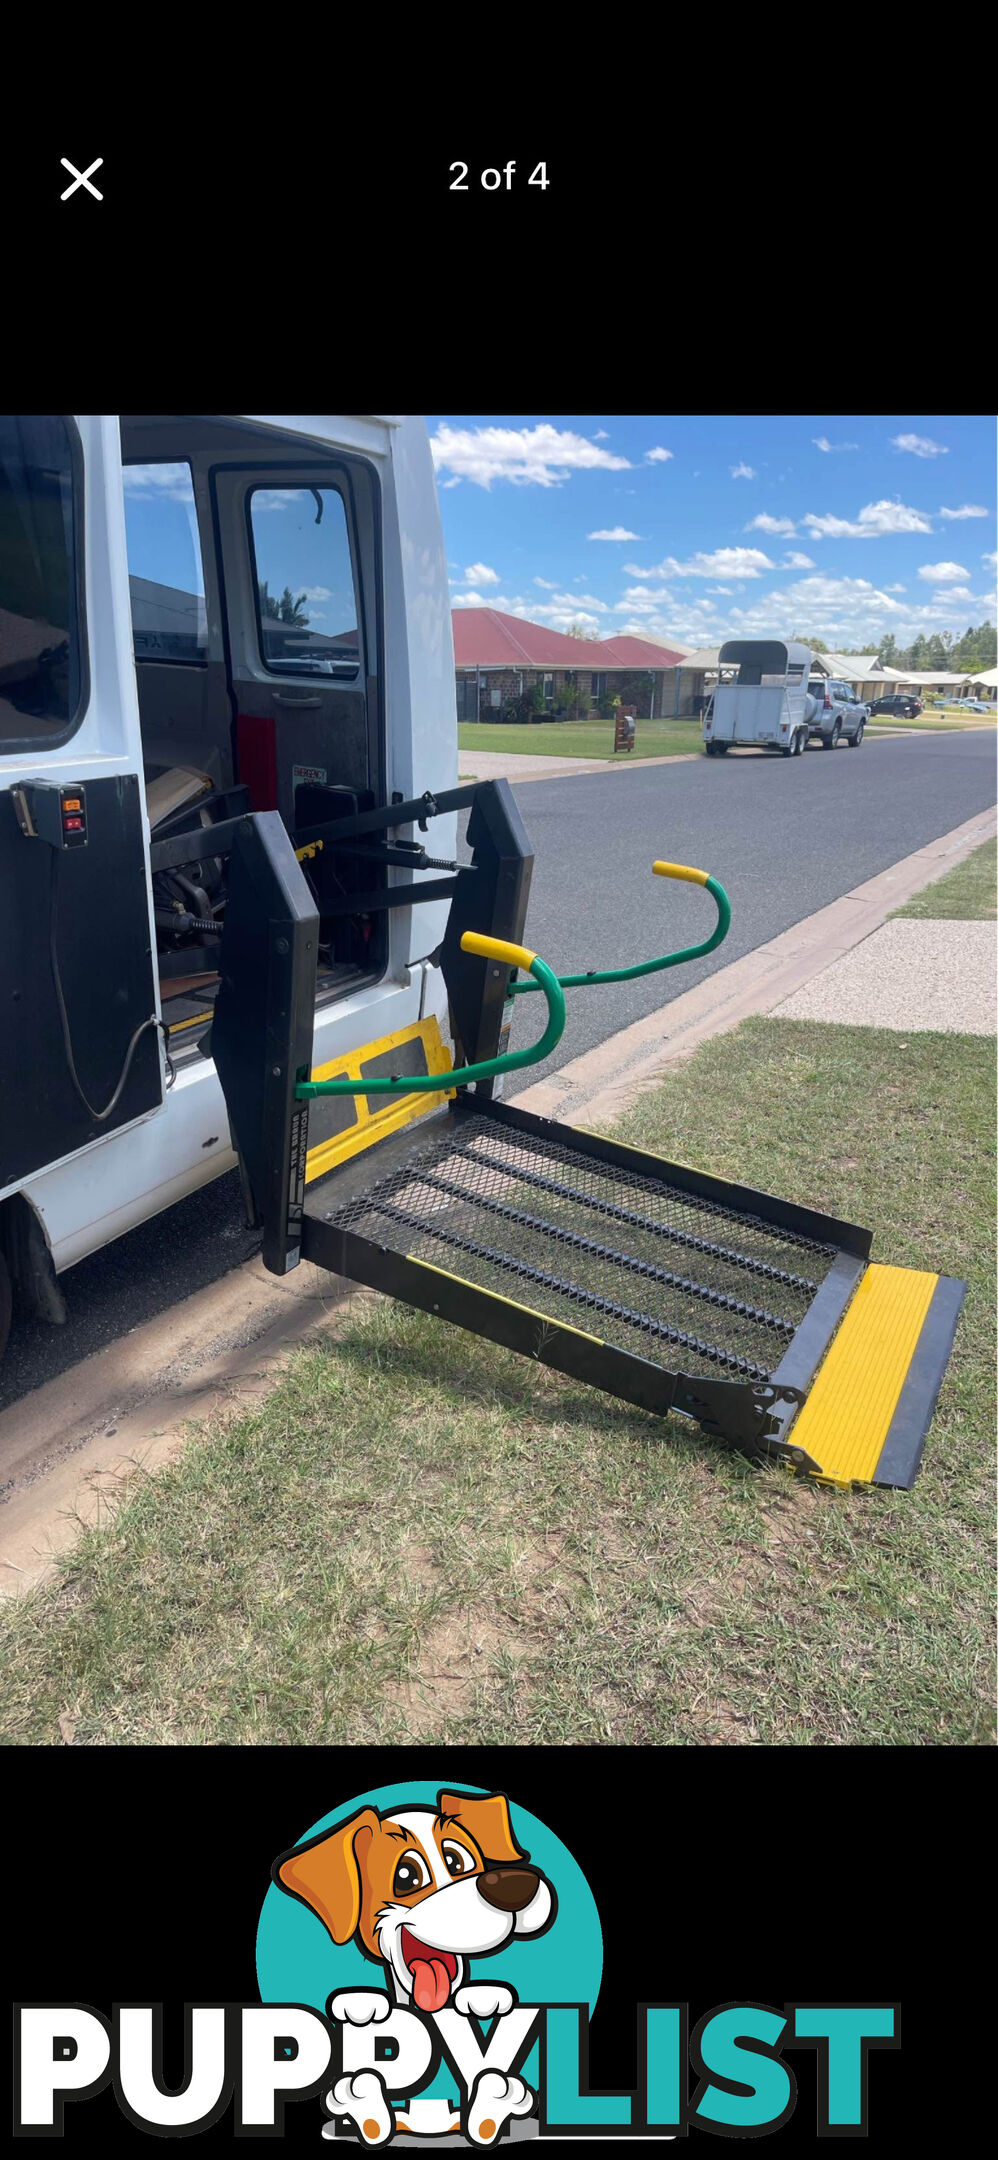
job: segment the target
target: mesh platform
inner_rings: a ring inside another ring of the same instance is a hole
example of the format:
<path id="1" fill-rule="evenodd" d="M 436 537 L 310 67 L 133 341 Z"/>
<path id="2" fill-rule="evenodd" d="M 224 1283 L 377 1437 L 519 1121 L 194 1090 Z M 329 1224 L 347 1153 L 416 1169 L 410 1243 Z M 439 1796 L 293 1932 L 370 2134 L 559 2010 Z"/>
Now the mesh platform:
<path id="1" fill-rule="evenodd" d="M 368 1240 L 379 1249 L 430 1263 L 463 1280 L 665 1367 L 735 1380 L 767 1381 L 780 1363 L 836 1259 L 837 1247 L 687 1191 L 661 1177 L 600 1159 L 565 1140 L 521 1133 L 491 1115 L 448 1119 L 378 1180 L 372 1161 L 368 1184 L 336 1205 L 336 1179 L 317 1192 L 326 1224 Z"/>

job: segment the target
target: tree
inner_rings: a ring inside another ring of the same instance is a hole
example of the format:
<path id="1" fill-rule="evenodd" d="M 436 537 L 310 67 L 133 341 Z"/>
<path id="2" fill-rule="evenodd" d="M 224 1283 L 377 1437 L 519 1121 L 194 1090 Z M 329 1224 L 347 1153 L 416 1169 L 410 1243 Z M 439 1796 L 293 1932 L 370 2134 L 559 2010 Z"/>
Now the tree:
<path id="1" fill-rule="evenodd" d="M 290 587 L 286 586 L 279 600 L 271 596 L 266 579 L 259 582 L 260 605 L 261 615 L 290 626 L 307 628 L 309 618 L 301 611 L 308 594 L 304 591 L 296 597 L 292 594 Z"/>
<path id="2" fill-rule="evenodd" d="M 791 641 L 806 645 L 814 653 L 826 653 L 829 649 L 826 643 L 819 638 L 810 636 L 805 633 L 794 631 Z"/>
<path id="3" fill-rule="evenodd" d="M 900 657 L 898 651 L 896 639 L 893 633 L 887 633 L 881 640 L 876 649 L 877 657 L 881 665 L 885 667 L 896 665 Z"/>
<path id="4" fill-rule="evenodd" d="M 598 631 L 586 629 L 581 623 L 573 623 L 568 626 L 567 635 L 578 640 L 590 642 L 600 642 Z"/>

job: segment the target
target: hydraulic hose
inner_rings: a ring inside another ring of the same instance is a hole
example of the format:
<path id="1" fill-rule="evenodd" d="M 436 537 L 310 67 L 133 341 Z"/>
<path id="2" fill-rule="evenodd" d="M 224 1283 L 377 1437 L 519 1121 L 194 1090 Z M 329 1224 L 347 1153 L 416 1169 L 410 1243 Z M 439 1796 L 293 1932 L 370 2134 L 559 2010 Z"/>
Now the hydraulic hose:
<path id="1" fill-rule="evenodd" d="M 630 967 L 603 971 L 592 970 L 557 978 L 561 990 L 630 980 L 694 960 L 710 953 L 724 940 L 730 927 L 731 913 L 730 902 L 723 886 L 711 876 L 696 868 L 656 860 L 652 865 L 653 874 L 702 885 L 711 894 L 717 909 L 717 920 L 711 936 L 701 943 Z M 533 980 L 525 978 L 511 983 L 507 994 L 510 998 L 533 990 L 539 985 Z"/>
<path id="2" fill-rule="evenodd" d="M 452 1088 L 467 1086 L 541 1061 L 557 1046 L 565 1025 L 565 1003 L 561 985 L 546 962 L 536 953 L 517 945 L 473 932 L 465 932 L 460 940 L 462 951 L 500 964 L 529 970 L 532 986 L 542 990 L 547 1001 L 547 1020 L 544 1032 L 536 1043 L 497 1057 L 441 1073 L 421 1075 L 394 1075 L 360 1079 L 340 1078 L 324 1081 L 299 1081 L 294 1091 L 298 1100 L 327 1095 L 389 1093 L 444 1092 Z"/>

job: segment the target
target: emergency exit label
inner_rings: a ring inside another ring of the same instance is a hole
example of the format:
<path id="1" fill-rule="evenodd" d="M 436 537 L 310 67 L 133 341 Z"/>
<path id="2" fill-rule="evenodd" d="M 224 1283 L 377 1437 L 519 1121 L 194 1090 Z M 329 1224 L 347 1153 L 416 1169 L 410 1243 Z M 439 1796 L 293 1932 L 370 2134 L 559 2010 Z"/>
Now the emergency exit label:
<path id="1" fill-rule="evenodd" d="M 309 784 L 324 785 L 327 781 L 327 769 L 316 765 L 296 764 L 292 766 L 292 777 L 293 787 Z"/>

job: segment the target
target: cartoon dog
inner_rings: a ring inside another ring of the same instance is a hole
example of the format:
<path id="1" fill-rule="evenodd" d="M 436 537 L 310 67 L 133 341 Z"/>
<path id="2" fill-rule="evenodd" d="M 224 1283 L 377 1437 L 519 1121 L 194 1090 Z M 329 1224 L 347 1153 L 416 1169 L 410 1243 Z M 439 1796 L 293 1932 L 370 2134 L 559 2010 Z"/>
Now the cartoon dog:
<path id="1" fill-rule="evenodd" d="M 272 1868 L 273 1881 L 316 1913 L 338 1946 L 354 1940 L 365 1956 L 384 1967 L 388 1994 L 349 1990 L 331 1997 L 329 2015 L 363 2025 L 389 2017 L 393 2004 L 434 2015 L 448 2008 L 485 2019 L 507 2014 L 517 1998 L 508 1986 L 466 1984 L 469 1958 L 494 1953 L 515 1936 L 537 1936 L 551 1925 L 556 1913 L 555 1892 L 514 1839 L 505 1795 L 471 1795 L 440 1790 L 437 1807 L 407 1805 L 381 1813 L 368 1805 L 334 1828 L 279 1856 Z M 464 2125 L 476 2143 L 493 2144 L 508 2116 L 530 2113 L 534 2097 L 520 2079 L 485 2069 L 474 2083 Z M 327 2103 L 341 2113 L 350 2113 L 368 2144 L 384 2144 L 395 2126 L 381 2077 L 371 2069 L 337 2081 Z M 431 2129 L 458 2129 L 460 2118 L 448 2111 L 445 2123 L 435 2102 L 428 2101 L 398 2117 L 398 2127 Z"/>

